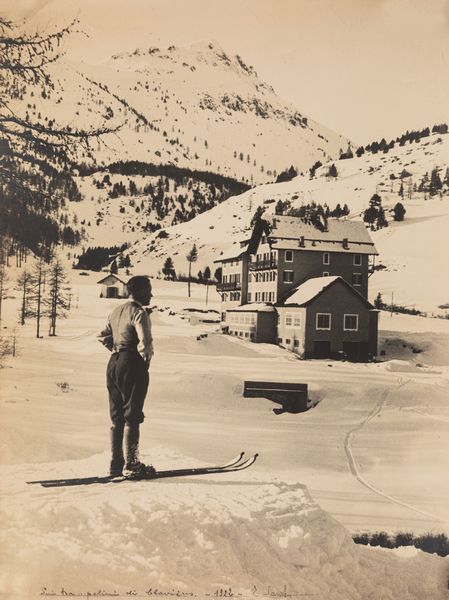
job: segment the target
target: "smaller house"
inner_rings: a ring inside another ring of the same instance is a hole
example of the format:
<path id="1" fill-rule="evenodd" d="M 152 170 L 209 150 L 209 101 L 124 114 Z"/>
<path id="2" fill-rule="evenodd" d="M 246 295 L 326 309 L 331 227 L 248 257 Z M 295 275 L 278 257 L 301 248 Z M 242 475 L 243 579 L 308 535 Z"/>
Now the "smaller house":
<path id="1" fill-rule="evenodd" d="M 276 339 L 276 332 L 277 314 L 275 309 L 272 305 L 259 303 L 253 303 L 230 308 L 226 312 L 226 327 L 229 334 L 258 343 L 275 343 Z"/>
<path id="2" fill-rule="evenodd" d="M 351 360 L 362 361 L 377 354 L 378 332 L 378 312 L 359 292 L 340 276 L 312 278 L 291 290 L 275 305 L 279 317 L 277 326 L 278 344 L 295 352 L 304 358 L 326 358 L 343 353 Z"/>
<path id="3" fill-rule="evenodd" d="M 128 297 L 126 286 L 126 282 L 122 280 L 115 274 L 108 274 L 106 277 L 97 282 L 101 286 L 100 297 L 105 298 L 124 298 Z"/>

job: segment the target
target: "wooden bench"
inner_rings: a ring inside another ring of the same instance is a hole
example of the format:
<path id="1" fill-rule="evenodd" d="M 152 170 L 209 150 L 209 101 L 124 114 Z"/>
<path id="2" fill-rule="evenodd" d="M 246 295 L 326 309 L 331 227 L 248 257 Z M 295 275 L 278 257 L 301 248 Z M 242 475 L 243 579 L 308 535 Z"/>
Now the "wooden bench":
<path id="1" fill-rule="evenodd" d="M 278 403 L 282 405 L 282 412 L 291 412 L 297 413 L 307 410 L 308 390 L 307 384 L 299 383 L 275 382 L 249 381 L 244 381 L 243 397 L 263 397 Z M 281 412 L 278 410 L 274 412 Z"/>

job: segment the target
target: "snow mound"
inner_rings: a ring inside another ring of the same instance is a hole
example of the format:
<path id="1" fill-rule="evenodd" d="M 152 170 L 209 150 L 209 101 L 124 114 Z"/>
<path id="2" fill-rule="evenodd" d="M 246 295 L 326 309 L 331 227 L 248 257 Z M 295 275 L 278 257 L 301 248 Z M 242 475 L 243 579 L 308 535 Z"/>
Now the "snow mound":
<path id="1" fill-rule="evenodd" d="M 4 468 L 3 478 L 8 496 L 2 500 L 3 540 L 2 547 L 3 574 L 1 583 L 5 597 L 26 599 L 41 594 L 96 594 L 194 596 L 201 594 L 218 595 L 227 593 L 265 597 L 284 594 L 311 595 L 318 599 L 349 600 L 377 597 L 385 599 L 445 598 L 447 560 L 421 553 L 408 557 L 355 545 L 345 528 L 317 506 L 304 486 L 255 479 L 253 471 L 203 477 L 50 489 L 25 484 L 26 480 L 103 472 L 108 456 L 102 453 L 85 460 L 34 466 L 26 465 Z M 159 468 L 192 463 L 160 448 L 151 454 Z"/>

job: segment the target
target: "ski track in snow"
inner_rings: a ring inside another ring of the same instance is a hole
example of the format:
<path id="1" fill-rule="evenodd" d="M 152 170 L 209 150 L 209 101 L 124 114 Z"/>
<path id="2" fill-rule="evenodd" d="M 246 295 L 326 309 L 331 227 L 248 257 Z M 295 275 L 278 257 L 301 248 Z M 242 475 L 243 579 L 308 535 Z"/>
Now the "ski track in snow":
<path id="1" fill-rule="evenodd" d="M 380 399 L 375 405 L 371 412 L 359 423 L 346 434 L 345 439 L 344 446 L 349 468 L 354 477 L 365 487 L 374 493 L 391 502 L 399 505 L 441 523 L 448 524 L 444 520 L 426 511 L 424 511 L 408 503 L 402 501 L 382 491 L 369 482 L 361 475 L 357 465 L 351 445 L 353 439 L 356 432 L 359 431 L 382 411 L 391 393 L 391 389 L 387 389 L 383 391 Z M 411 380 L 403 380 L 399 377 L 397 390 L 403 387 Z"/>

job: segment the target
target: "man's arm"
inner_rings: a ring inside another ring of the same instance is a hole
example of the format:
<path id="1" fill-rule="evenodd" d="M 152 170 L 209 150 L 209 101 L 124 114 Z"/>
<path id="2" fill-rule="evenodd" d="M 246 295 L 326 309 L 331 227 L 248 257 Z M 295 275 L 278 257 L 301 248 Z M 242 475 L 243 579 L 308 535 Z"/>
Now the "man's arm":
<path id="1" fill-rule="evenodd" d="M 113 336 L 109 318 L 103 330 L 98 333 L 97 337 L 98 341 L 102 343 L 110 352 L 113 348 Z"/>
<path id="2" fill-rule="evenodd" d="M 153 355 L 153 342 L 151 330 L 151 324 L 149 316 L 145 310 L 141 307 L 134 315 L 133 322 L 138 338 L 137 350 L 148 365 L 149 364 Z"/>

